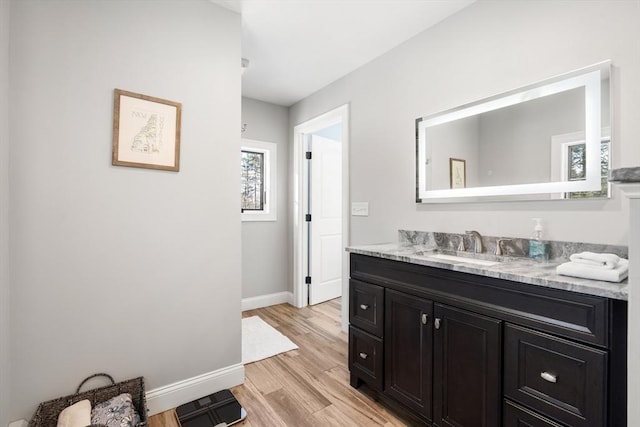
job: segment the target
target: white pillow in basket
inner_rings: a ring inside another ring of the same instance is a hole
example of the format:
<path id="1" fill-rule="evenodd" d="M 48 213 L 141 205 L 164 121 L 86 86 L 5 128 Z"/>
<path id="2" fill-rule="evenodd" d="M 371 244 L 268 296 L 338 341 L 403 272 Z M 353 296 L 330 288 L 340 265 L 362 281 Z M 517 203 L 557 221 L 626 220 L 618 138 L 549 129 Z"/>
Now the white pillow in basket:
<path id="1" fill-rule="evenodd" d="M 90 401 L 85 399 L 74 404 L 66 408 L 60 413 L 58 418 L 57 427 L 85 427 L 91 424 L 91 405 Z"/>

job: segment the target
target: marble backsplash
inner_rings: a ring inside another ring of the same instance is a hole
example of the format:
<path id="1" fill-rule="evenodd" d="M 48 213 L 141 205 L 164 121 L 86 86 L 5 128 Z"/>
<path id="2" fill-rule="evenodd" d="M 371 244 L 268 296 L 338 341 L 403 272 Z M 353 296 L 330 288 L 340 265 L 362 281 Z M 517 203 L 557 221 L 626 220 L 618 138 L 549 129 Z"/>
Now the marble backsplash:
<path id="1" fill-rule="evenodd" d="M 398 230 L 398 239 L 400 244 L 423 246 L 427 249 L 436 249 L 450 251 L 457 251 L 462 248 L 460 244 L 462 239 L 465 251 L 472 252 L 474 245 L 472 236 L 464 234 L 433 232 Z M 624 258 L 628 258 L 628 246 L 622 246 L 574 242 L 568 242 L 545 240 L 543 241 L 549 244 L 549 260 L 567 261 L 570 255 L 585 251 L 600 253 L 612 253 Z M 504 255 L 512 257 L 528 257 L 529 247 L 529 239 L 504 236 L 482 236 L 483 254 L 495 254 L 498 239 L 509 239 L 503 243 Z"/>

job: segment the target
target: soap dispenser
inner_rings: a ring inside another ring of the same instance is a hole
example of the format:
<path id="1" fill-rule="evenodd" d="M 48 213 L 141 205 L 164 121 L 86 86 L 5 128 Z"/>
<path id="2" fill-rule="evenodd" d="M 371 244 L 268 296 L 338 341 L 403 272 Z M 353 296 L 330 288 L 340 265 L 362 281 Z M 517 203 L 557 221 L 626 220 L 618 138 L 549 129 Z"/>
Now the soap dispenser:
<path id="1" fill-rule="evenodd" d="M 533 259 L 548 259 L 548 244 L 542 241 L 542 236 L 543 228 L 540 218 L 532 218 L 532 220 L 536 222 L 533 233 L 529 242 L 529 257 Z"/>

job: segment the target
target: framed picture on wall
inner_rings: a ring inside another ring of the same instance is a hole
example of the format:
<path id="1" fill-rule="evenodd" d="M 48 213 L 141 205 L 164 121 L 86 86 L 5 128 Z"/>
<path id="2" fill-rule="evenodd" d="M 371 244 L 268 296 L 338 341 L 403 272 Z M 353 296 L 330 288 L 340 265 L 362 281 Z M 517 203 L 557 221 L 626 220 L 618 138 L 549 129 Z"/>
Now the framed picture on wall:
<path id="1" fill-rule="evenodd" d="M 113 140 L 112 165 L 135 167 L 174 171 L 179 171 L 181 108 L 181 103 L 175 102 L 122 90 L 115 88 L 114 95 Z"/>
<path id="2" fill-rule="evenodd" d="M 466 188 L 466 161 L 462 159 L 452 158 L 449 159 L 450 165 L 450 189 L 462 188 Z"/>

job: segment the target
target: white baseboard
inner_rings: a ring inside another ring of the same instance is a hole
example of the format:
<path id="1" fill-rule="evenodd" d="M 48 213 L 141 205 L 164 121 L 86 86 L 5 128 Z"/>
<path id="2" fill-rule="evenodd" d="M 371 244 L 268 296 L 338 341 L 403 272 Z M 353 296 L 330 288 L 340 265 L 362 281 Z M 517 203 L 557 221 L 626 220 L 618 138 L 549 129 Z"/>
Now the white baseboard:
<path id="1" fill-rule="evenodd" d="M 244 383 L 244 365 L 237 364 L 214 371 L 151 390 L 146 393 L 147 406 L 150 416 L 172 409 L 183 404 L 224 389 L 230 388 Z"/>
<path id="2" fill-rule="evenodd" d="M 242 311 L 245 311 L 265 307 L 279 304 L 286 303 L 293 305 L 293 292 L 279 292 L 265 295 L 242 299 Z"/>

